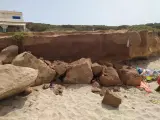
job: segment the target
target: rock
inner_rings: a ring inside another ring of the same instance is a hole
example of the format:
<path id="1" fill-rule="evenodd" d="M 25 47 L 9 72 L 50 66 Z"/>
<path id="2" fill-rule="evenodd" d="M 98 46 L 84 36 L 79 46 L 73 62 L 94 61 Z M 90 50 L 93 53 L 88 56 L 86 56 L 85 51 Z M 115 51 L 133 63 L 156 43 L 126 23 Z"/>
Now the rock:
<path id="1" fill-rule="evenodd" d="M 119 107 L 119 105 L 120 105 L 122 100 L 121 100 L 119 96 L 118 96 L 114 93 L 112 93 L 107 90 L 106 91 L 105 95 L 102 101 L 103 104 L 112 106 L 113 107 Z"/>
<path id="2" fill-rule="evenodd" d="M 77 84 L 75 83 L 82 84 L 89 84 L 91 81 L 93 77 L 93 75 L 91 67 L 92 64 L 90 59 L 85 59 L 83 58 L 79 60 L 72 63 L 71 62 L 71 66 L 66 73 L 66 75 L 64 79 L 64 83 L 71 83 L 75 84 L 73 83 Z"/>
<path id="3" fill-rule="evenodd" d="M 30 87 L 28 87 L 28 88 L 24 90 L 25 95 L 29 95 L 28 94 L 32 93 L 33 89 Z"/>
<path id="4" fill-rule="evenodd" d="M 100 85 L 97 81 L 93 81 L 92 84 L 93 87 L 98 87 L 99 89 Z"/>
<path id="5" fill-rule="evenodd" d="M 0 84 L 1 82 L 0 87 L 0 100 L 22 92 L 32 84 L 34 83 L 38 75 L 38 70 L 36 70 L 31 68 L 15 66 L 10 64 L 6 64 L 8 65 L 0 65 Z"/>
<path id="6" fill-rule="evenodd" d="M 58 75 L 59 76 L 61 76 L 65 74 L 69 66 L 67 65 L 69 64 L 61 61 L 54 61 L 52 64 L 53 67 L 54 65 L 54 69 Z"/>
<path id="7" fill-rule="evenodd" d="M 55 86 L 54 84 L 53 91 L 55 94 L 56 95 L 62 95 L 64 88 L 64 86 L 56 84 Z"/>
<path id="8" fill-rule="evenodd" d="M 113 64 L 105 60 L 101 60 L 98 62 L 102 65 L 104 65 L 108 67 L 113 67 Z"/>
<path id="9" fill-rule="evenodd" d="M 122 68 L 118 70 L 119 75 L 121 80 L 122 80 L 123 84 L 131 86 L 140 86 L 141 80 L 142 82 L 142 77 L 140 76 L 136 70 L 136 69 L 130 67 L 124 66 Z"/>
<path id="10" fill-rule="evenodd" d="M 14 58 L 18 55 L 18 46 L 14 45 L 12 45 L 2 50 L 0 54 L 0 60 L 1 64 L 10 64 Z"/>
<path id="11" fill-rule="evenodd" d="M 102 87 L 101 91 L 100 92 L 100 96 L 104 96 L 106 92 L 106 88 Z"/>
<path id="12" fill-rule="evenodd" d="M 94 93 L 99 93 L 100 95 L 101 89 L 97 87 L 92 87 L 91 91 Z"/>
<path id="13" fill-rule="evenodd" d="M 25 96 L 31 94 L 33 90 L 31 87 L 29 87 L 25 89 L 20 95 Z"/>
<path id="14" fill-rule="evenodd" d="M 114 87 L 113 90 L 113 92 L 120 92 L 120 87 Z"/>
<path id="15" fill-rule="evenodd" d="M 122 64 L 118 63 L 114 63 L 113 68 L 117 70 L 121 69 L 123 66 Z"/>
<path id="16" fill-rule="evenodd" d="M 92 71 L 95 76 L 98 76 L 102 73 L 103 67 L 97 63 L 93 63 L 95 64 L 92 64 Z"/>
<path id="17" fill-rule="evenodd" d="M 107 62 L 104 64 L 108 67 L 113 67 L 113 64 L 109 62 Z"/>
<path id="18" fill-rule="evenodd" d="M 124 96 L 125 98 L 129 98 L 125 95 Z"/>
<path id="19" fill-rule="evenodd" d="M 45 89 L 46 89 L 50 88 L 50 84 L 44 84 L 42 88 Z"/>
<path id="20" fill-rule="evenodd" d="M 122 84 L 122 83 L 116 70 L 112 67 L 104 67 L 102 76 L 100 76 L 100 84 L 104 86 L 113 86 Z"/>
<path id="21" fill-rule="evenodd" d="M 19 66 L 28 67 L 36 69 L 38 69 L 39 73 L 36 81 L 33 85 L 40 85 L 44 83 L 49 83 L 55 78 L 56 72 L 48 66 L 47 65 L 47 64 L 43 62 L 44 61 L 38 59 L 34 56 L 31 54 L 27 52 L 23 52 L 25 53 L 22 53 L 17 56 L 16 57 L 12 62 L 13 65 Z"/>
<path id="22" fill-rule="evenodd" d="M 48 66 L 52 66 L 52 63 L 48 60 L 44 60 L 44 61 Z"/>

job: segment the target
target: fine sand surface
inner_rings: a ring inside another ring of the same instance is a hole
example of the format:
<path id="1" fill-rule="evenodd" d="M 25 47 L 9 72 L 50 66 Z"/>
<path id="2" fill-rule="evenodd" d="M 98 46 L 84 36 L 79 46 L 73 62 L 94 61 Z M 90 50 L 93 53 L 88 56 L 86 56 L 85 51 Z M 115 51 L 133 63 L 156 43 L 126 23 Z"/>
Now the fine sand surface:
<path id="1" fill-rule="evenodd" d="M 118 109 L 110 107 L 111 106 L 102 105 L 101 102 L 103 98 L 99 94 L 95 94 L 91 92 L 91 85 L 71 85 L 65 88 L 62 96 L 58 95 L 56 96 L 51 89 L 43 90 L 41 86 L 36 87 L 32 93 L 26 97 L 21 97 L 19 96 L 2 101 L 0 101 L 0 120 L 160 120 L 160 93 L 155 92 L 154 90 L 157 86 L 157 82 L 153 82 L 149 84 L 153 91 L 153 93 L 148 94 L 144 91 L 140 91 L 140 90 L 134 87 L 123 88 L 121 87 L 118 93 L 122 99 L 122 103 Z M 133 61 L 132 65 L 137 65 L 142 67 L 156 69 L 160 69 L 160 58 L 152 58 L 151 60 L 134 62 Z"/>

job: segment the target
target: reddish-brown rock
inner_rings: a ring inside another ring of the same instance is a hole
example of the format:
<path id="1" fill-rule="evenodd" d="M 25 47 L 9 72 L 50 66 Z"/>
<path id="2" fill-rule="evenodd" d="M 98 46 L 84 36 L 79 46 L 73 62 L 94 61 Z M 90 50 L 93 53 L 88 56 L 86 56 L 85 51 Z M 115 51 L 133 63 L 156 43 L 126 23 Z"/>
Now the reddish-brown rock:
<path id="1" fill-rule="evenodd" d="M 112 106 L 113 107 L 119 107 L 119 105 L 120 105 L 122 101 L 119 96 L 112 92 L 112 93 L 107 90 L 106 91 L 105 95 L 102 101 L 103 104 Z"/>
<path id="2" fill-rule="evenodd" d="M 71 34 L 53 35 L 52 36 L 48 35 L 36 35 L 31 37 L 29 36 L 24 38 L 24 46 L 25 50 L 30 51 L 35 55 L 38 57 L 44 57 L 44 59 L 53 60 L 70 60 L 72 61 L 83 57 L 87 57 L 92 59 L 95 60 L 106 59 L 111 60 L 115 59 L 116 60 L 123 60 L 129 58 L 130 49 L 126 45 L 129 37 L 131 45 L 134 45 L 134 43 L 140 43 L 140 36 L 138 32 L 111 32 L 107 33 L 107 32 L 102 33 L 98 32 L 74 33 L 72 32 Z"/>
<path id="3" fill-rule="evenodd" d="M 139 86 L 142 80 L 142 78 L 138 73 L 136 70 L 136 69 L 130 67 L 124 66 L 122 68 L 118 70 L 119 75 L 121 80 L 122 80 L 123 84 L 133 86 Z"/>
<path id="4" fill-rule="evenodd" d="M 93 77 L 93 75 L 91 67 L 92 64 L 90 59 L 87 59 L 83 58 L 79 60 L 72 63 L 71 62 L 71 66 L 67 72 L 65 77 L 64 79 L 64 83 L 74 83 L 85 84 L 89 84 L 91 81 Z"/>
<path id="5" fill-rule="evenodd" d="M 122 84 L 122 83 L 116 70 L 112 67 L 104 67 L 103 69 L 103 73 L 101 77 L 100 75 L 100 84 L 104 86 L 113 86 Z"/>
<path id="6" fill-rule="evenodd" d="M 103 68 L 103 66 L 102 66 L 97 63 L 93 63 L 92 66 L 92 71 L 95 76 L 99 76 L 102 72 Z"/>
<path id="7" fill-rule="evenodd" d="M 68 63 L 67 63 L 60 61 L 54 61 L 52 64 L 53 68 L 56 72 L 58 76 L 64 75 L 67 70 L 69 66 Z"/>

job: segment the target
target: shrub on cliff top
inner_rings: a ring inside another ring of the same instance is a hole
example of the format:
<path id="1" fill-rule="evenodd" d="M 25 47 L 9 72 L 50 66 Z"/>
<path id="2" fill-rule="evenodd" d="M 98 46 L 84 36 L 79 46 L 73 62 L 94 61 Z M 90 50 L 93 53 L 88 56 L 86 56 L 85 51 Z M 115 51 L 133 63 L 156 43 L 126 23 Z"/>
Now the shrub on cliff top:
<path id="1" fill-rule="evenodd" d="M 27 34 L 23 32 L 17 32 L 12 35 L 13 40 L 19 41 L 23 40 L 25 35 Z"/>

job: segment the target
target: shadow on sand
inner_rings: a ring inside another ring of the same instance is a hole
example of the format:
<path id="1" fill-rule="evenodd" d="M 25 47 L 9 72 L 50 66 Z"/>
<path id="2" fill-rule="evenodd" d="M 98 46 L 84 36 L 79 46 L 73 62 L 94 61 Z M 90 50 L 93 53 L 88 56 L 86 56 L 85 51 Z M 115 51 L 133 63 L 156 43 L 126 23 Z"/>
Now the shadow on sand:
<path id="1" fill-rule="evenodd" d="M 102 108 L 104 108 L 110 110 L 119 110 L 119 108 L 114 107 L 107 105 L 106 105 L 102 103 L 101 104 Z"/>
<path id="2" fill-rule="evenodd" d="M 124 61 L 125 63 L 126 64 L 130 66 L 134 66 L 134 67 L 138 66 L 146 69 L 148 66 L 150 62 L 154 62 L 155 61 L 160 60 L 160 56 L 151 56 L 149 57 L 147 58 L 149 59 L 138 58 L 126 61 Z"/>
<path id="3" fill-rule="evenodd" d="M 2 116 L 6 115 L 11 112 L 17 109 L 20 109 L 24 106 L 25 102 L 27 99 L 26 97 L 14 96 L 15 97 L 11 97 L 0 101 L 0 116 Z"/>

